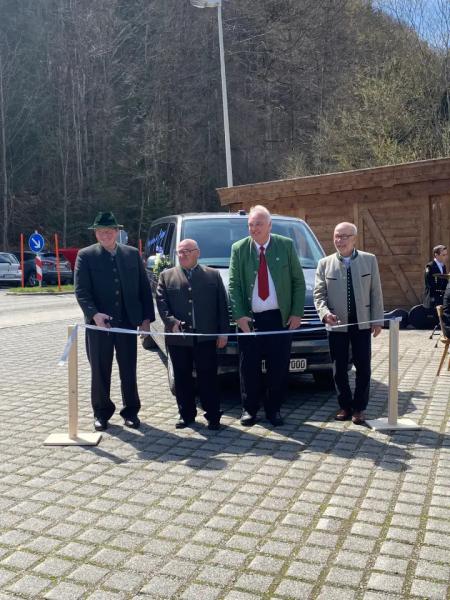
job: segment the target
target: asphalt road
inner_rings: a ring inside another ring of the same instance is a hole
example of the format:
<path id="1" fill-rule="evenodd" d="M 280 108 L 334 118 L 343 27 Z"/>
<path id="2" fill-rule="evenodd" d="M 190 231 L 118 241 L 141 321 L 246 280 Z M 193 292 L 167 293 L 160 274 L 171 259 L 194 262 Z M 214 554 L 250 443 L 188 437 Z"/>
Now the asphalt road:
<path id="1" fill-rule="evenodd" d="M 39 295 L 35 294 L 22 296 L 13 294 L 9 295 L 6 289 L 0 289 L 0 329 L 3 328 L 43 323 L 48 323 L 70 319 L 74 319 L 74 322 L 82 322 L 82 314 L 73 294 L 61 295 Z"/>

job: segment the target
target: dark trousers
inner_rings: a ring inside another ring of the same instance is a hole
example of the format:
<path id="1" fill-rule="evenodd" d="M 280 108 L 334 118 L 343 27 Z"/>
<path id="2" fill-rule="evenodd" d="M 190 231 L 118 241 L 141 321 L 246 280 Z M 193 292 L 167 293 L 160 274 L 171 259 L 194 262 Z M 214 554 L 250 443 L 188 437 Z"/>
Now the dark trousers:
<path id="1" fill-rule="evenodd" d="M 205 418 L 209 421 L 215 421 L 221 419 L 220 402 L 217 375 L 217 363 L 216 340 L 196 342 L 191 346 L 168 344 L 168 351 L 173 364 L 175 385 L 175 391 L 180 417 L 187 422 L 193 421 L 197 413 L 195 397 L 195 383 L 193 375 L 194 365 L 196 372 L 200 403 L 205 413 Z"/>
<path id="2" fill-rule="evenodd" d="M 253 336 L 239 336 L 241 398 L 244 410 L 255 416 L 259 408 L 260 395 L 263 391 L 262 386 L 263 381 L 261 367 L 261 360 L 265 359 L 267 374 L 266 379 L 267 389 L 264 398 L 264 408 L 267 415 L 274 415 L 280 408 L 285 396 L 288 382 L 290 352 L 292 340 L 292 335 L 285 334 L 281 335 Z M 278 309 L 254 314 L 254 321 L 255 331 L 270 331 L 283 330 L 281 313 Z"/>
<path id="3" fill-rule="evenodd" d="M 91 401 L 95 418 L 109 420 L 115 411 L 115 406 L 110 397 L 111 375 L 114 349 L 119 369 L 123 407 L 120 413 L 124 419 L 133 418 L 137 415 L 141 406 L 137 388 L 136 372 L 137 352 L 137 341 L 136 336 L 129 334 L 107 333 L 86 329 L 86 349 L 91 368 Z"/>
<path id="4" fill-rule="evenodd" d="M 371 368 L 371 329 L 360 330 L 354 326 L 349 328 L 349 332 L 329 332 L 329 339 L 330 352 L 333 363 L 335 383 L 339 405 L 343 409 L 361 411 L 365 410 L 369 399 Z M 352 358 L 356 370 L 355 387 L 353 398 L 349 383 L 348 370 L 348 364 L 350 346 L 351 344 Z"/>

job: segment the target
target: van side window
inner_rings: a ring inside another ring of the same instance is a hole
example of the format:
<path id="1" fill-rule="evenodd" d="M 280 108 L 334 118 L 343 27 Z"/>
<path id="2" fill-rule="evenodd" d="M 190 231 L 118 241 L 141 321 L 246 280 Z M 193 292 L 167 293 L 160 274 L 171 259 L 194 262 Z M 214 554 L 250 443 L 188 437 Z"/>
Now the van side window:
<path id="1" fill-rule="evenodd" d="M 175 224 L 173 223 L 169 223 L 168 226 L 165 237 L 165 242 L 163 248 L 163 253 L 166 255 L 170 255 L 171 248 L 173 235 L 175 228 Z"/>
<path id="2" fill-rule="evenodd" d="M 167 254 L 170 248 L 170 243 L 173 233 L 174 223 L 161 223 L 161 224 L 154 226 L 150 229 L 149 236 L 146 244 L 145 253 L 147 257 L 156 255 L 158 253 Z"/>

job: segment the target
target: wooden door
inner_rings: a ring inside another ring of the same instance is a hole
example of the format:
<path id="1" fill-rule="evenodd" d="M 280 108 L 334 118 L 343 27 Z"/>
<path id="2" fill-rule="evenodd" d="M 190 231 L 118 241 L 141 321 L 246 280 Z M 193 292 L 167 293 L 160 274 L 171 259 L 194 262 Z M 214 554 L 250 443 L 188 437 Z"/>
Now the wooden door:
<path id="1" fill-rule="evenodd" d="M 355 206 L 355 220 L 358 224 L 360 248 L 375 254 L 378 260 L 382 282 L 385 310 L 396 308 L 408 309 L 422 302 L 423 290 L 423 277 L 424 267 L 427 261 L 429 241 L 429 198 L 410 198 L 404 199 L 391 199 L 360 201 Z"/>
<path id="2" fill-rule="evenodd" d="M 431 204 L 431 223 L 430 232 L 431 230 L 430 241 L 431 245 L 430 252 L 431 254 L 431 248 L 439 244 L 442 244 L 450 248 L 450 194 L 444 194 L 446 195 L 433 196 L 430 198 Z"/>

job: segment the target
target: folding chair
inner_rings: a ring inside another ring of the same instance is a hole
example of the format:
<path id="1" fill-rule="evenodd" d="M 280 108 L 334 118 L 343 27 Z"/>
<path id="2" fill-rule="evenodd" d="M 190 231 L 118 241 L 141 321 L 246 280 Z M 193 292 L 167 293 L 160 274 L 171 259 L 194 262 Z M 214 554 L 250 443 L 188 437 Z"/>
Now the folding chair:
<path id="1" fill-rule="evenodd" d="M 443 305 L 437 305 L 436 309 L 438 316 L 441 329 L 441 336 L 439 340 L 444 344 L 444 350 L 440 362 L 436 376 L 439 376 L 441 370 L 448 352 L 450 344 L 450 337 L 446 336 L 444 332 L 443 313 Z M 450 372 L 450 358 L 449 356 L 448 369 Z"/>

